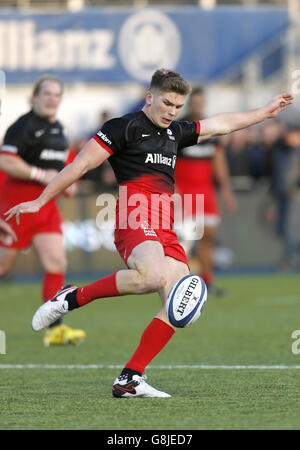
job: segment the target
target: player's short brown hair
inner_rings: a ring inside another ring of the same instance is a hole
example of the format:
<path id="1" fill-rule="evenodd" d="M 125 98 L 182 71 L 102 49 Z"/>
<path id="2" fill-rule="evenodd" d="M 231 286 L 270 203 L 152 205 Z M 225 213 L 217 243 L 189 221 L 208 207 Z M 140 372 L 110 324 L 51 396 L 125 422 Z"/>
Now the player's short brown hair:
<path id="1" fill-rule="evenodd" d="M 56 76 L 52 75 L 44 75 L 38 80 L 36 82 L 33 87 L 31 97 L 32 99 L 40 93 L 42 86 L 43 82 L 46 81 L 53 81 L 60 85 L 61 91 L 62 94 L 63 92 L 63 84 Z"/>
<path id="2" fill-rule="evenodd" d="M 187 95 L 191 92 L 191 87 L 189 83 L 178 73 L 170 70 L 164 69 L 157 69 L 153 75 L 151 80 L 150 89 L 151 91 L 156 90 L 162 92 L 174 92 L 181 95 Z"/>

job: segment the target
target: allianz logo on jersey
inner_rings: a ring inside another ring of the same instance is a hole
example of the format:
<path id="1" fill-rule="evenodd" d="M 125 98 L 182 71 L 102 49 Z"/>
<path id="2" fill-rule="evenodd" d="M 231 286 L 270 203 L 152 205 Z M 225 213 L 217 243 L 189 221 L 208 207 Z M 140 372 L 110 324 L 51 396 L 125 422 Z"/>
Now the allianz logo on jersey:
<path id="1" fill-rule="evenodd" d="M 59 151 L 51 149 L 45 149 L 40 153 L 40 157 L 39 158 L 43 160 L 56 160 L 65 162 L 65 161 L 67 158 L 68 149 L 67 149 L 63 151 Z"/>
<path id="2" fill-rule="evenodd" d="M 172 157 L 166 157 L 159 153 L 147 153 L 146 160 L 145 158 L 145 163 L 157 164 L 161 164 L 169 166 L 173 168 L 174 170 L 176 163 L 176 155 L 175 155 Z"/>

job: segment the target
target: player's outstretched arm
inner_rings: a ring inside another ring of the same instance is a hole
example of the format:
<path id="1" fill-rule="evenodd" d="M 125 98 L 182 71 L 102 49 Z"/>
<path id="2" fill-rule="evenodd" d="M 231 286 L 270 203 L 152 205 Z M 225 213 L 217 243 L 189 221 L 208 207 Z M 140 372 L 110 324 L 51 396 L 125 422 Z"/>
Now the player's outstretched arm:
<path id="1" fill-rule="evenodd" d="M 18 224 L 20 223 L 19 219 L 21 214 L 31 213 L 32 214 L 38 212 L 41 208 L 43 206 L 62 192 L 76 181 L 80 179 L 86 172 L 97 167 L 105 161 L 110 155 L 106 150 L 99 146 L 97 142 L 91 139 L 83 148 L 73 162 L 67 166 L 60 172 L 53 179 L 38 198 L 32 201 L 22 203 L 15 206 L 3 214 L 6 216 L 6 221 L 9 221 L 12 217 L 16 216 L 16 220 Z"/>
<path id="2" fill-rule="evenodd" d="M 222 113 L 200 121 L 201 129 L 198 142 L 200 142 L 216 135 L 224 135 L 250 126 L 264 121 L 264 120 L 276 117 L 280 112 L 285 110 L 288 105 L 292 103 L 293 98 L 291 94 L 281 94 L 274 97 L 266 106 L 246 112 L 232 113 Z"/>

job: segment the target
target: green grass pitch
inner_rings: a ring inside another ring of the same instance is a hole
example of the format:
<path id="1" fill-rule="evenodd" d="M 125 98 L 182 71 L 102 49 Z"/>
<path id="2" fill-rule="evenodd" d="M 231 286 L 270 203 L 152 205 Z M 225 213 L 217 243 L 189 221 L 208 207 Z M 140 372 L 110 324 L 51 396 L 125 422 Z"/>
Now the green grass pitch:
<path id="1" fill-rule="evenodd" d="M 71 326 L 83 328 L 87 333 L 87 340 L 79 346 L 70 346 L 45 348 L 42 342 L 43 332 L 36 333 L 31 330 L 31 318 L 40 302 L 40 284 L 4 283 L 0 284 L 0 329 L 6 333 L 6 354 L 0 354 L 0 430 L 27 429 L 70 430 L 74 429 L 127 430 L 300 429 L 300 370 L 291 366 L 300 366 L 300 355 L 292 353 L 292 332 L 300 328 L 300 275 L 273 275 L 269 276 L 220 278 L 217 283 L 228 291 L 225 299 L 210 298 L 199 321 L 184 330 L 178 330 L 167 346 L 152 362 L 146 372 L 150 384 L 171 394 L 170 399 L 113 399 L 110 386 L 121 370 L 116 367 L 127 362 L 137 345 L 142 332 L 158 309 L 160 301 L 157 294 L 98 300 L 67 316 L 65 322 Z M 270 366 L 285 366 L 281 368 L 270 368 Z M 87 368 L 94 364 L 99 368 Z M 74 368 L 62 368 L 71 364 Z M 247 366 L 267 366 L 262 368 Z"/>

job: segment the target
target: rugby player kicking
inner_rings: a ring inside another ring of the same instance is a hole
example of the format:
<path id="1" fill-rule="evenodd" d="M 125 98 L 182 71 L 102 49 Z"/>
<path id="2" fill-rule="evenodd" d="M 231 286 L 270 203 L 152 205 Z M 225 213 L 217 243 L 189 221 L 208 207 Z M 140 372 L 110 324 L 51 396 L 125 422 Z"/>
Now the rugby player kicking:
<path id="1" fill-rule="evenodd" d="M 172 230 L 173 210 L 169 217 L 161 212 L 169 209 L 169 198 L 173 195 L 175 162 L 177 150 L 182 147 L 191 146 L 214 135 L 223 135 L 274 117 L 292 103 L 292 96 L 288 94 L 277 95 L 266 106 L 243 113 L 226 113 L 195 122 L 174 121 L 184 104 L 185 99 L 190 90 L 190 86 L 178 73 L 162 69 L 156 71 L 152 78 L 150 87 L 146 94 L 145 105 L 141 111 L 110 120 L 104 124 L 100 131 L 88 142 L 73 162 L 55 177 L 37 199 L 17 205 L 6 212 L 6 220 L 10 220 L 15 215 L 18 222 L 21 214 L 38 212 L 48 202 L 90 170 L 101 164 L 108 158 L 114 171 L 122 193 L 126 187 L 128 201 L 124 202 L 119 195 L 116 211 L 115 244 L 120 255 L 127 265 L 127 269 L 120 270 L 91 284 L 82 287 L 70 286 L 64 287 L 53 298 L 38 309 L 32 320 L 32 326 L 35 331 L 43 329 L 73 309 L 84 306 L 95 299 L 133 294 L 159 293 L 162 301 L 162 307 L 143 333 L 138 347 L 113 385 L 112 392 L 114 397 L 171 397 L 166 393 L 155 389 L 145 382 L 144 370 L 153 358 L 163 349 L 176 330 L 168 321 L 165 309 L 166 300 L 171 289 L 180 279 L 189 274 L 188 262 L 184 251 L 178 242 L 176 233 Z M 139 209 L 139 226 L 132 226 L 132 219 L 135 213 L 132 199 L 134 194 L 148 201 L 141 202 L 145 205 Z M 158 205 L 151 199 L 161 193 L 161 201 Z M 160 221 L 166 221 L 162 225 L 156 226 Z"/>
<path id="2" fill-rule="evenodd" d="M 50 76 L 44 76 L 33 86 L 31 102 L 32 106 L 31 110 L 17 119 L 8 129 L 4 137 L 4 142 L 0 149 L 0 167 L 6 174 L 0 194 L 0 216 L 18 202 L 24 202 L 40 195 L 45 187 L 64 166 L 68 155 L 68 141 L 64 133 L 63 126 L 57 119 L 57 111 L 62 98 L 63 86 L 57 78 Z M 44 272 L 42 287 L 42 295 L 44 303 L 52 298 L 55 294 L 65 283 L 65 275 L 67 262 L 62 232 L 62 218 L 55 200 L 51 200 L 39 213 L 32 217 L 26 216 L 19 227 L 13 221 L 12 226 L 18 238 L 14 240 L 9 235 L 0 244 L 0 276 L 5 275 L 12 267 L 19 253 L 32 245 L 36 252 L 43 268 Z M 76 344 L 82 341 L 86 336 L 85 331 L 71 328 L 58 319 L 46 330 L 43 340 L 46 346 L 53 345 Z M 74 184 L 64 191 L 64 195 L 71 196 L 75 194 L 76 188 Z"/>

